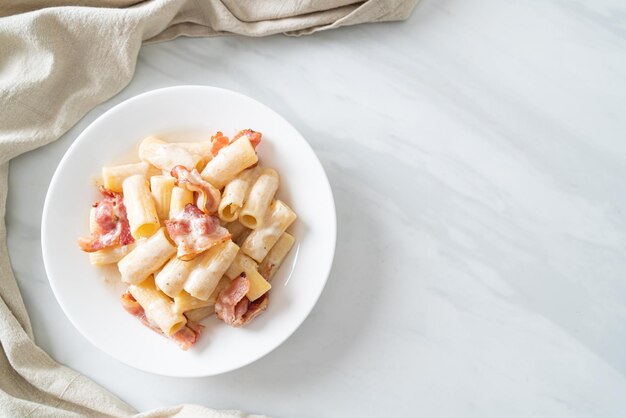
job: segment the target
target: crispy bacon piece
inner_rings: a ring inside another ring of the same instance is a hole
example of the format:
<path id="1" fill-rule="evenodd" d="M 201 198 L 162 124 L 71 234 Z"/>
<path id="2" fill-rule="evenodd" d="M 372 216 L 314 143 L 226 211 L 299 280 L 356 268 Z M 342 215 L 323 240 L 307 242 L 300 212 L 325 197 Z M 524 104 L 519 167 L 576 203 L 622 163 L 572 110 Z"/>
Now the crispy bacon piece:
<path id="1" fill-rule="evenodd" d="M 218 296 L 215 306 L 215 310 L 217 317 L 221 319 L 227 324 L 234 327 L 240 327 L 249 323 L 267 308 L 269 301 L 269 293 L 265 294 L 253 302 L 252 302 L 245 296 L 249 289 L 250 284 L 244 272 L 239 277 L 233 280 L 230 285 L 221 291 Z"/>
<path id="2" fill-rule="evenodd" d="M 104 199 L 94 204 L 95 210 L 95 219 L 96 229 L 90 237 L 82 237 L 78 239 L 78 245 L 83 251 L 90 252 L 94 252 L 104 248 L 122 245 L 127 245 L 135 241 L 132 237 L 122 194 L 113 192 L 100 185 L 99 191 L 105 196 Z"/>
<path id="3" fill-rule="evenodd" d="M 218 219 L 210 216 L 202 212 L 194 204 L 187 204 L 183 210 L 170 219 L 165 221 L 166 227 L 170 238 L 176 243 L 178 248 L 177 253 L 178 258 L 182 260 L 191 260 L 197 255 L 205 251 L 214 245 L 230 239 L 231 235 L 227 229 L 221 226 Z"/>
<path id="4" fill-rule="evenodd" d="M 172 340 L 179 345 L 181 349 L 186 350 L 196 343 L 204 327 L 199 323 L 192 321 L 188 321 L 187 324 L 175 333 L 169 336 L 165 335 L 159 327 L 151 323 L 149 319 L 146 316 L 143 308 L 127 290 L 121 297 L 121 301 L 122 305 L 127 312 L 139 319 L 141 323 L 161 335 Z"/>
<path id="5" fill-rule="evenodd" d="M 259 132 L 255 131 L 251 129 L 247 129 L 239 132 L 235 135 L 231 141 L 231 143 L 244 136 L 247 136 L 250 141 L 252 146 L 256 149 L 256 148 L 261 141 L 263 135 Z"/>
<path id="6" fill-rule="evenodd" d="M 204 213 L 213 214 L 217 211 L 221 197 L 219 190 L 203 179 L 195 168 L 190 171 L 183 166 L 177 165 L 171 169 L 171 175 L 176 178 L 179 186 L 185 188 L 190 191 L 197 193 L 197 205 Z"/>
<path id="7" fill-rule="evenodd" d="M 227 146 L 230 142 L 229 138 L 223 135 L 224 134 L 220 131 L 219 131 L 211 138 L 212 144 L 211 152 L 213 156 L 216 156 L 223 147 Z"/>

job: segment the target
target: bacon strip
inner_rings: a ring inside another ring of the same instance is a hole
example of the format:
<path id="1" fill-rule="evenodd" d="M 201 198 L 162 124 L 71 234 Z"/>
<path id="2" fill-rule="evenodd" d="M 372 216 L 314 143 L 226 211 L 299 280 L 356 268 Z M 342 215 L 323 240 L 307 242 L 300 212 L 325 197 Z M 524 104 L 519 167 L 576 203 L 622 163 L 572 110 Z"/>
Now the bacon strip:
<path id="1" fill-rule="evenodd" d="M 171 173 L 172 177 L 176 178 L 179 186 L 193 192 L 197 192 L 197 205 L 204 213 L 213 214 L 217 211 L 221 198 L 220 191 L 203 179 L 195 168 L 190 171 L 183 166 L 179 165 L 172 168 Z"/>
<path id="2" fill-rule="evenodd" d="M 80 248 L 86 252 L 94 252 L 108 247 L 112 247 L 120 245 L 127 245 L 135 241 L 132 237 L 122 194 L 113 192 L 100 185 L 99 191 L 106 197 L 93 205 L 96 209 L 95 218 L 97 228 L 90 237 L 80 237 L 77 241 Z"/>
<path id="3" fill-rule="evenodd" d="M 220 131 L 219 131 L 211 138 L 212 144 L 211 152 L 213 156 L 216 156 L 223 147 L 227 146 L 230 142 L 229 138 L 223 135 L 224 134 Z"/>
<path id="4" fill-rule="evenodd" d="M 187 204 L 183 210 L 170 219 L 165 221 L 166 226 L 169 236 L 176 244 L 178 248 L 177 253 L 178 258 L 182 260 L 191 260 L 197 255 L 207 250 L 218 243 L 223 242 L 231 238 L 231 235 L 227 229 L 221 226 L 218 219 L 210 216 L 202 212 L 194 204 Z"/>
<path id="5" fill-rule="evenodd" d="M 127 312 L 139 319 L 141 323 L 159 334 L 174 341 L 181 349 L 186 351 L 188 349 L 196 343 L 204 327 L 199 323 L 189 320 L 185 326 L 175 333 L 169 336 L 165 335 L 160 328 L 152 324 L 146 316 L 143 308 L 127 290 L 121 297 L 121 301 L 122 305 Z"/>
<path id="6" fill-rule="evenodd" d="M 249 323 L 263 312 L 267 308 L 269 301 L 269 297 L 268 293 L 265 294 L 253 302 L 252 302 L 245 296 L 249 289 L 250 284 L 244 272 L 239 277 L 233 280 L 230 285 L 221 291 L 218 296 L 215 306 L 215 311 L 218 318 L 223 320 L 227 324 L 234 327 L 240 327 Z"/>
<path id="7" fill-rule="evenodd" d="M 246 129 L 239 132 L 235 135 L 231 141 L 231 143 L 244 136 L 247 136 L 250 141 L 252 146 L 256 149 L 256 148 L 261 141 L 263 135 L 259 132 L 255 131 L 251 129 Z"/>

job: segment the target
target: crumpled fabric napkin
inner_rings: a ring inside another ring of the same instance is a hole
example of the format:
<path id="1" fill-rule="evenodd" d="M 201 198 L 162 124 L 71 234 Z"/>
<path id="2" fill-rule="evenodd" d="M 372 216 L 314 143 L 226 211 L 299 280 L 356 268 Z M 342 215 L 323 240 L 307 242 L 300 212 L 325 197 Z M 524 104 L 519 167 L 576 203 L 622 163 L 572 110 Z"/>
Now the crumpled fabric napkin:
<path id="1" fill-rule="evenodd" d="M 226 0 L 6 0 L 0 3 L 0 330 L 0 416 L 129 416 L 138 412 L 87 378 L 53 360 L 35 344 L 30 322 L 12 271 L 7 251 L 5 217 L 9 160 L 16 156 L 56 140 L 92 108 L 116 94 L 128 84 L 133 74 L 139 49 L 143 43 L 168 40 L 180 36 L 213 36 L 231 34 L 262 36 L 278 33 L 296 36 L 358 23 L 407 19 L 418 0 L 302 0 L 295 2 L 280 0 L 248 1 Z M 182 405 L 141 413 L 140 417 L 194 417 L 199 416 L 231 418 L 254 417 L 240 411 L 218 411 L 195 405 Z"/>

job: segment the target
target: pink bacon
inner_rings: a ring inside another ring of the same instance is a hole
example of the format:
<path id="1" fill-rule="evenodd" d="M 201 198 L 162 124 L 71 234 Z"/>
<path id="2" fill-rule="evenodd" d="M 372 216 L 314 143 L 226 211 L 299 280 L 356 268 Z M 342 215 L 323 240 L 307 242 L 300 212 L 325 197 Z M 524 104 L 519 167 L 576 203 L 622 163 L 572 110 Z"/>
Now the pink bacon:
<path id="1" fill-rule="evenodd" d="M 170 174 L 176 179 L 179 186 L 193 192 L 197 192 L 197 206 L 204 212 L 210 214 L 216 213 L 220 202 L 221 196 L 219 190 L 203 179 L 195 168 L 190 171 L 185 167 L 181 165 L 173 167 Z"/>
<path id="2" fill-rule="evenodd" d="M 175 333 L 169 336 L 163 333 L 160 328 L 152 324 L 146 316 L 143 308 L 127 290 L 121 297 L 121 301 L 122 305 L 127 312 L 139 319 L 141 323 L 161 335 L 172 340 L 179 345 L 180 349 L 187 350 L 197 342 L 203 328 L 202 325 L 193 321 L 188 321 L 187 324 Z"/>
<path id="3" fill-rule="evenodd" d="M 178 248 L 177 257 L 182 260 L 191 260 L 197 255 L 212 247 L 212 246 L 230 239 L 231 235 L 227 229 L 221 226 L 218 219 L 210 216 L 202 212 L 194 204 L 187 204 L 183 210 L 170 219 L 165 221 L 169 237 L 175 242 Z"/>
<path id="4" fill-rule="evenodd" d="M 268 293 L 265 294 L 253 302 L 252 302 L 245 296 L 249 290 L 250 284 L 244 273 L 232 281 L 229 286 L 224 289 L 219 293 L 215 306 L 215 311 L 218 318 L 222 320 L 227 324 L 234 327 L 240 327 L 249 323 L 267 308 L 269 301 L 269 297 Z"/>
<path id="5" fill-rule="evenodd" d="M 83 251 L 90 252 L 94 252 L 108 247 L 112 247 L 120 245 L 127 245 L 135 241 L 132 237 L 122 194 L 113 192 L 101 186 L 99 190 L 106 198 L 94 204 L 96 229 L 89 238 L 84 237 L 78 238 L 78 245 Z"/>

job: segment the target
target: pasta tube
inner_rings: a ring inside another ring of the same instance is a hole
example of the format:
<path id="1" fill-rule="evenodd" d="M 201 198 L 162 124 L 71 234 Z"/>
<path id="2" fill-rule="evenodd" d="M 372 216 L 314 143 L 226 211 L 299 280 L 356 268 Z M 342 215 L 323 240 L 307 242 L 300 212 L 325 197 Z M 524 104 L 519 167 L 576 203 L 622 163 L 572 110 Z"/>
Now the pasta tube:
<path id="1" fill-rule="evenodd" d="M 243 207 L 245 198 L 248 193 L 250 187 L 259 172 L 259 167 L 255 167 L 245 170 L 227 184 L 226 184 L 218 210 L 218 214 L 221 220 L 228 222 L 232 222 L 238 218 L 240 209 Z"/>
<path id="2" fill-rule="evenodd" d="M 239 247 L 230 240 L 229 241 L 215 245 L 203 254 L 198 263 L 190 273 L 184 286 L 184 290 L 194 297 L 203 300 L 207 300 L 216 287 L 219 281 L 234 259 L 239 249 Z"/>
<path id="3" fill-rule="evenodd" d="M 158 270 L 176 253 L 176 246 L 172 245 L 165 234 L 165 229 L 161 228 L 152 236 L 139 244 L 129 253 L 118 262 L 118 268 L 121 274 L 122 281 L 133 284 L 139 283 Z"/>
<path id="4" fill-rule="evenodd" d="M 258 262 L 262 261 L 283 233 L 295 220 L 297 216 L 286 204 L 279 200 L 275 200 L 268 210 L 261 226 L 251 232 L 241 246 L 242 251 Z"/>
<path id="5" fill-rule="evenodd" d="M 206 301 L 198 299 L 192 296 L 188 293 L 182 290 L 174 299 L 174 311 L 181 313 L 200 308 L 214 305 L 214 301 L 212 302 L 208 300 Z"/>
<path id="6" fill-rule="evenodd" d="M 231 280 L 241 275 L 241 273 L 246 272 L 250 270 L 257 270 L 258 264 L 251 258 L 239 251 L 231 264 L 225 274 L 225 276 Z"/>
<path id="7" fill-rule="evenodd" d="M 157 169 L 144 161 L 137 163 L 113 166 L 106 166 L 102 168 L 103 185 L 107 189 L 116 192 L 122 192 L 123 186 L 123 181 L 127 178 L 134 175 L 141 175 L 145 178 L 158 173 L 158 169 Z"/>
<path id="8" fill-rule="evenodd" d="M 198 155 L 192 153 L 175 143 L 168 143 L 152 136 L 144 139 L 139 146 L 139 157 L 144 161 L 148 162 L 158 168 L 170 172 L 173 167 L 180 164 L 190 170 L 196 167 L 200 159 Z"/>
<path id="9" fill-rule="evenodd" d="M 258 158 L 254 149 L 247 137 L 242 137 L 222 149 L 212 160 L 208 162 L 200 175 L 218 189 L 222 189 L 225 185 L 241 172 L 257 162 Z"/>
<path id="10" fill-rule="evenodd" d="M 149 321 L 157 325 L 165 335 L 172 335 L 182 328 L 188 321 L 182 313 L 175 313 L 173 309 L 173 301 L 157 289 L 155 285 L 154 280 L 151 278 L 140 284 L 131 284 L 128 289 L 131 294 L 142 307 L 144 309 L 146 317 Z"/>
<path id="11" fill-rule="evenodd" d="M 249 300 L 253 301 L 257 299 L 271 289 L 271 284 L 262 277 L 256 269 L 245 272 L 247 278 L 249 282 L 249 289 L 246 295 Z"/>
<path id="12" fill-rule="evenodd" d="M 172 218 L 182 210 L 183 210 L 186 205 L 190 203 L 193 204 L 194 200 L 193 193 L 187 189 L 176 186 L 172 188 L 170 203 L 169 218 Z"/>
<path id="13" fill-rule="evenodd" d="M 279 177 L 277 172 L 270 168 L 263 170 L 259 177 L 252 186 L 239 216 L 239 221 L 245 226 L 251 229 L 256 229 L 264 218 L 266 212 L 279 186 Z"/>
<path id="14" fill-rule="evenodd" d="M 230 284 L 230 279 L 224 276 L 220 280 L 208 299 L 205 301 L 196 298 L 184 291 L 174 298 L 174 308 L 175 312 L 183 312 L 187 314 L 189 311 L 205 307 L 209 307 L 214 305 L 220 292 Z"/>
<path id="15" fill-rule="evenodd" d="M 157 213 L 160 219 L 167 219 L 169 215 L 172 190 L 175 186 L 176 181 L 173 177 L 164 175 L 159 175 L 150 177 L 150 187 L 152 195 L 153 196 Z"/>
<path id="16" fill-rule="evenodd" d="M 184 261 L 175 256 L 165 264 L 165 265 L 161 271 L 156 274 L 155 281 L 157 287 L 167 295 L 173 298 L 177 296 L 182 291 L 185 281 L 196 263 L 192 261 Z"/>
<path id="17" fill-rule="evenodd" d="M 126 255 L 135 248 L 136 244 L 134 243 L 128 245 L 105 248 L 94 252 L 89 252 L 89 260 L 92 265 L 104 265 L 116 263 L 122 259 Z"/>
<path id="18" fill-rule="evenodd" d="M 126 210 L 132 236 L 136 239 L 144 237 L 149 237 L 159 229 L 160 225 L 156 210 L 155 204 L 149 189 L 147 180 L 141 175 L 134 175 L 125 179 L 123 183 L 123 191 Z"/>
<path id="19" fill-rule="evenodd" d="M 206 141 L 194 142 L 190 142 L 174 143 L 179 147 L 183 148 L 188 152 L 196 156 L 199 160 L 196 166 L 200 171 L 200 166 L 203 166 L 209 161 L 213 158 L 212 149 L 212 141 L 208 140 Z"/>
<path id="20" fill-rule="evenodd" d="M 284 259 L 292 247 L 295 241 L 295 238 L 285 231 L 280 237 L 276 243 L 271 249 L 259 266 L 258 271 L 266 280 L 271 281 L 275 273 L 280 267 Z"/>

